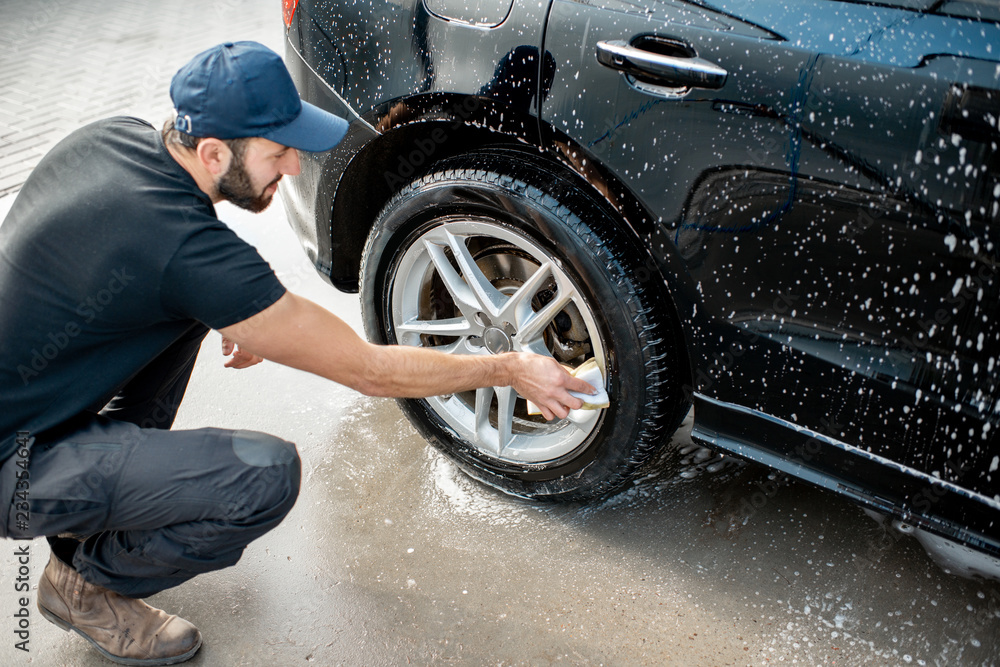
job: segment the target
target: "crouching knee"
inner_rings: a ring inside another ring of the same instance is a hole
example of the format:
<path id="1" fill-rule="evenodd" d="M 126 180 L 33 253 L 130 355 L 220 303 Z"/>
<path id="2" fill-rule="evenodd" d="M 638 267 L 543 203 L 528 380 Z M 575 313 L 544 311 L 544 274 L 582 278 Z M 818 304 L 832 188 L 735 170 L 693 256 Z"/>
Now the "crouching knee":
<path id="1" fill-rule="evenodd" d="M 299 492 L 301 477 L 301 463 L 294 444 L 274 436 L 258 432 L 239 430 L 232 433 L 233 453 L 247 466 L 248 484 L 254 490 L 258 506 L 263 513 L 270 515 L 278 514 L 282 517 L 292 508 Z"/>

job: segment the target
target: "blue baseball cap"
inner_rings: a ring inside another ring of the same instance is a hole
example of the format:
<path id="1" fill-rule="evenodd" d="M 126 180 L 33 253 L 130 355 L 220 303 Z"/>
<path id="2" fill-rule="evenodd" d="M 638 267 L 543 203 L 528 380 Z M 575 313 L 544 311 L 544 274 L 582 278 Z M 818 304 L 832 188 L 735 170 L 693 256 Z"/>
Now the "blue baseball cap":
<path id="1" fill-rule="evenodd" d="M 197 55 L 177 72 L 171 81 L 170 94 L 177 113 L 175 128 L 196 137 L 213 137 L 219 139 L 262 137 L 288 147 L 310 152 L 324 152 L 337 145 L 345 135 L 348 125 L 346 120 L 301 100 L 289 73 L 279 55 L 261 44 L 249 40 L 217 45 Z"/>

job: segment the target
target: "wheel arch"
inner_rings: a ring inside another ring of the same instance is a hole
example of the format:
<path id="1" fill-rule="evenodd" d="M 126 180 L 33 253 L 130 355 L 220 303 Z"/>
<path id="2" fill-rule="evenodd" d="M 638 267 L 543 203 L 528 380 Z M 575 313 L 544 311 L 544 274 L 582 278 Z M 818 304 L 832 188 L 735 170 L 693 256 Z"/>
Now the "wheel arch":
<path id="1" fill-rule="evenodd" d="M 696 316 L 697 292 L 667 226 L 657 219 L 622 182 L 602 166 L 599 159 L 570 138 L 530 116 L 517 117 L 491 100 L 475 96 L 433 93 L 415 96 L 381 105 L 365 118 L 378 133 L 349 162 L 337 187 L 330 220 L 331 280 L 342 291 L 358 291 L 358 273 L 367 236 L 379 212 L 400 188 L 444 160 L 464 153 L 487 150 L 509 154 L 512 159 L 528 161 L 584 188 L 625 222 L 619 229 L 646 258 L 644 265 L 650 287 L 662 295 L 665 307 L 672 309 L 681 325 L 680 337 L 684 340 L 687 386 L 691 386 L 693 341 L 690 324 Z"/>
<path id="2" fill-rule="evenodd" d="M 537 129 L 526 119 L 509 119 L 502 132 L 488 129 L 491 117 L 498 114 L 490 101 L 468 95 L 448 95 L 436 93 L 419 95 L 382 104 L 363 118 L 377 133 L 350 160 L 341 176 L 333 198 L 329 228 L 332 260 L 330 274 L 331 281 L 342 291 L 356 292 L 358 288 L 358 272 L 366 239 L 379 212 L 402 186 L 425 173 L 433 164 L 462 153 L 493 146 L 504 146 L 537 151 Z"/>

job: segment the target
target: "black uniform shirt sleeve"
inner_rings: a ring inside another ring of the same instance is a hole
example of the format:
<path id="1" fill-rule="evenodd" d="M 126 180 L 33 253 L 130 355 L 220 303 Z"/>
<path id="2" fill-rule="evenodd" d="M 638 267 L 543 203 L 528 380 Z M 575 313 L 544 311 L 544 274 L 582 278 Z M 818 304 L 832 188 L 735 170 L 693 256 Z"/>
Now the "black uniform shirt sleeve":
<path id="1" fill-rule="evenodd" d="M 216 330 L 238 323 L 262 311 L 277 301 L 286 291 L 270 267 L 253 247 L 238 237 L 232 230 L 216 220 L 213 224 L 202 225 L 181 244 L 166 266 L 160 289 L 162 306 L 168 314 L 181 319 L 195 319 Z"/>

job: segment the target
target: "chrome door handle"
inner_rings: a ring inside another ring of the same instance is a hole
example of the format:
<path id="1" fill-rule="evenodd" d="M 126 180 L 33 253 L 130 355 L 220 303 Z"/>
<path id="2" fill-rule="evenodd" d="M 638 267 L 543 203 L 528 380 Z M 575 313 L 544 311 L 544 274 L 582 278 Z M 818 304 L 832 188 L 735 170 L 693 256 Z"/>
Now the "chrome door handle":
<path id="1" fill-rule="evenodd" d="M 596 47 L 598 60 L 602 65 L 631 74 L 641 80 L 660 85 L 672 87 L 690 87 L 716 89 L 723 87 L 728 75 L 726 70 L 713 63 L 697 57 L 683 57 L 663 55 L 631 46 L 626 42 L 621 40 L 599 41 Z"/>

